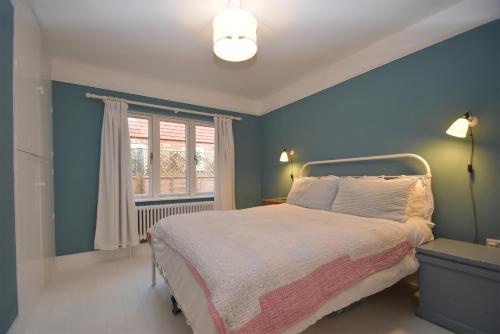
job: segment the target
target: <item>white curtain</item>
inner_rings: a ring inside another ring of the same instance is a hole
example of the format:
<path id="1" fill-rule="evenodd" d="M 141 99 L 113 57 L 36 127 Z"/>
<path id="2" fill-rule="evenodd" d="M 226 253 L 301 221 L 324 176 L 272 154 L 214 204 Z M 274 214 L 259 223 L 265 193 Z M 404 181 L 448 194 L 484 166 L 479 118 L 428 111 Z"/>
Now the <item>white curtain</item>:
<path id="1" fill-rule="evenodd" d="M 214 117 L 215 131 L 215 210 L 231 210 L 235 209 L 235 179 L 234 156 L 234 144 L 232 124 L 232 119 L 218 116 Z"/>
<path id="2" fill-rule="evenodd" d="M 96 229 L 94 245 L 96 249 L 105 250 L 113 250 L 120 247 L 135 246 L 139 244 L 137 217 L 135 213 L 135 206 L 132 189 L 130 154 L 130 144 L 127 113 L 128 105 L 124 101 L 117 99 L 105 100 L 105 105 L 101 136 L 101 146 L 98 201 Z"/>

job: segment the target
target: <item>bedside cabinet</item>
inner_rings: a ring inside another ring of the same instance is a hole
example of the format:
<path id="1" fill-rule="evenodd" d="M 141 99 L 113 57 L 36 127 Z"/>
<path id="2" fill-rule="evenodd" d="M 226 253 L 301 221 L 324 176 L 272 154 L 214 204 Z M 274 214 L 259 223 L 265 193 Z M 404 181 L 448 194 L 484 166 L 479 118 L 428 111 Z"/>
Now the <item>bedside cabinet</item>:
<path id="1" fill-rule="evenodd" d="M 481 245 L 445 239 L 437 239 L 417 248 L 417 257 L 420 263 L 419 283 L 420 287 L 420 296 L 417 316 L 440 325 L 458 333 L 500 333 L 500 249 Z"/>
<path id="2" fill-rule="evenodd" d="M 288 198 L 267 198 L 262 200 L 262 205 L 270 205 L 281 204 L 286 203 L 287 199 Z"/>

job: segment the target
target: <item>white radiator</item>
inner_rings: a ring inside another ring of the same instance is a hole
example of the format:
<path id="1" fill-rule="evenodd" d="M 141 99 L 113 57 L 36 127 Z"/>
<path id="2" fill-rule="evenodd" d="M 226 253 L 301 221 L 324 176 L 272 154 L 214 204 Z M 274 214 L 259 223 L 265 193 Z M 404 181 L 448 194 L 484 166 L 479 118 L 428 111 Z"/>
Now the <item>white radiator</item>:
<path id="1" fill-rule="evenodd" d="M 156 224 L 160 220 L 168 216 L 178 214 L 191 213 L 203 211 L 212 211 L 214 207 L 214 201 L 210 201 L 208 202 L 193 202 L 189 203 L 167 204 L 155 205 L 137 206 L 138 224 L 139 236 L 141 240 L 146 240 L 147 236 L 146 235 L 147 230 Z"/>

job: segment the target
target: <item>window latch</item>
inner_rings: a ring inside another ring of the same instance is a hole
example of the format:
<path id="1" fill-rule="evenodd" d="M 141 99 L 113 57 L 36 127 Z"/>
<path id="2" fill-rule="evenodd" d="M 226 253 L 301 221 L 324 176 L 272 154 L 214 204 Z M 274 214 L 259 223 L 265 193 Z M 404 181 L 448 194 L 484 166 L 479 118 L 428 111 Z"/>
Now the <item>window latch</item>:
<path id="1" fill-rule="evenodd" d="M 153 153 L 150 153 L 150 161 L 154 160 L 153 159 Z"/>

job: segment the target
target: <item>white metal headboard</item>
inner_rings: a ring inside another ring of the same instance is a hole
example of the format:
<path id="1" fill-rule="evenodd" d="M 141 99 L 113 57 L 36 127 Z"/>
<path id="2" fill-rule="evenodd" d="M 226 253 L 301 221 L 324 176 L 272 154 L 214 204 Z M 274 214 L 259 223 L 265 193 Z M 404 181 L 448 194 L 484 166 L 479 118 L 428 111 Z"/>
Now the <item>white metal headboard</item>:
<path id="1" fill-rule="evenodd" d="M 352 162 L 363 161 L 369 161 L 380 160 L 395 159 L 410 158 L 415 159 L 422 163 L 426 170 L 426 176 L 431 177 L 431 171 L 430 166 L 426 160 L 422 157 L 418 155 L 410 153 L 401 153 L 399 154 L 381 155 L 375 156 L 359 157 L 353 158 L 349 158 L 330 160 L 314 161 L 308 162 L 303 165 L 300 171 L 300 177 L 303 177 L 303 173 L 305 169 L 309 166 L 315 165 L 332 164 Z M 383 175 L 390 178 L 392 176 Z"/>

